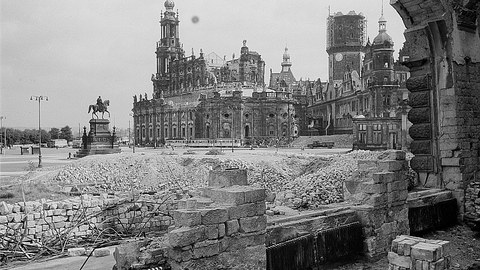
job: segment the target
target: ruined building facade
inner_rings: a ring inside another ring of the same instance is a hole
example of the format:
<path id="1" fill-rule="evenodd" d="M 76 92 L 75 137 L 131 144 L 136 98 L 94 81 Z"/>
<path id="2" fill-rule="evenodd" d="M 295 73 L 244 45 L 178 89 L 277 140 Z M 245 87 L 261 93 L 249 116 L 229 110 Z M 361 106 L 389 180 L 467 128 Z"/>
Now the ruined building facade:
<path id="1" fill-rule="evenodd" d="M 409 104 L 412 108 L 407 115 L 409 120 L 413 125 L 408 129 L 413 141 L 410 146 L 411 152 L 415 155 L 410 162 L 412 168 L 419 173 L 421 186 L 451 190 L 458 201 L 461 215 L 478 221 L 480 214 L 478 201 L 480 181 L 480 49 L 480 2 L 476 0 L 455 1 L 449 0 L 444 1 L 426 0 L 421 2 L 413 0 L 392 0 L 391 4 L 402 18 L 406 28 L 405 35 L 410 52 L 410 57 L 405 63 L 410 69 L 411 76 L 405 84 L 409 92 Z"/>
<path id="2" fill-rule="evenodd" d="M 354 148 L 367 149 L 376 149 L 399 148 L 406 145 L 406 134 L 401 132 L 402 128 L 402 114 L 406 115 L 403 99 L 407 99 L 405 82 L 409 75 L 407 70 L 401 67 L 394 59 L 393 39 L 387 34 L 386 21 L 382 16 L 379 20 L 379 32 L 372 42 L 366 36 L 366 20 L 362 13 L 352 11 L 345 15 L 339 12 L 329 16 L 327 23 L 327 52 L 329 56 L 329 81 L 320 94 L 313 99 L 308 111 L 308 117 L 312 123 L 312 128 L 320 135 L 349 134 L 354 133 Z"/>
<path id="3" fill-rule="evenodd" d="M 279 141 L 288 142 L 294 137 L 299 135 L 299 118 L 295 111 L 296 102 L 293 98 L 293 94 L 287 91 L 267 89 L 264 82 L 265 64 L 260 54 L 250 50 L 245 40 L 240 50 L 240 56 L 227 61 L 212 53 L 205 56 L 202 49 L 197 57 L 192 50 L 191 56 L 186 56 L 179 35 L 179 15 L 173 11 L 174 1 L 168 0 L 164 3 L 166 10 L 161 17 L 161 37 L 156 49 L 157 68 L 156 73 L 152 75 L 153 95 L 150 100 L 146 94 L 134 97 L 133 110 L 135 144 L 157 146 L 172 140 L 180 141 L 203 140 L 213 141 L 220 140 L 234 141 L 239 145 L 247 143 L 275 143 Z"/>

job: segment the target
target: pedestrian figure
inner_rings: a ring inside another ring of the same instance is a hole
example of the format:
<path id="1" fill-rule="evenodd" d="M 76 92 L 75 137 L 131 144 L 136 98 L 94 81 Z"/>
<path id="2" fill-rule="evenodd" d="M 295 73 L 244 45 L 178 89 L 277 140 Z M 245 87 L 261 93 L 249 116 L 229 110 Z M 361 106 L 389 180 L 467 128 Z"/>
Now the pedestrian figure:
<path id="1" fill-rule="evenodd" d="M 71 159 L 71 153 L 69 152 L 68 160 L 69 159 Z"/>

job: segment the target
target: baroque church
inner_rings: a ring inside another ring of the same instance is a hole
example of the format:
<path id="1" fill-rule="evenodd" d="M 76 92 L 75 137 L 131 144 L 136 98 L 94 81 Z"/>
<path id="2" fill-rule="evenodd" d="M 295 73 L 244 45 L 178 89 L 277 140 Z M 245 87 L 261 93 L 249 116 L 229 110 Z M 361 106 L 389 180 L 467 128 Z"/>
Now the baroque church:
<path id="1" fill-rule="evenodd" d="M 179 36 L 179 16 L 173 10 L 175 2 L 168 0 L 164 3 L 166 10 L 160 17 L 161 37 L 156 46 L 156 73 L 152 75 L 153 95 L 150 100 L 146 94 L 134 97 L 133 109 L 135 145 L 155 146 L 173 142 L 229 144 L 235 145 L 288 143 L 295 137 L 299 136 L 303 118 L 295 110 L 306 111 L 306 105 L 299 104 L 292 91 L 284 87 L 267 88 L 265 84 L 265 64 L 260 54 L 249 49 L 245 39 L 241 48 L 239 57 L 227 61 L 214 53 L 204 55 L 202 49 L 197 57 L 193 52 L 188 56 L 183 49 Z"/>
<path id="2" fill-rule="evenodd" d="M 156 45 L 156 73 L 152 75 L 153 95 L 149 100 L 147 94 L 134 96 L 133 109 L 135 145 L 156 146 L 175 143 L 203 146 L 222 145 L 287 145 L 299 136 L 347 134 L 354 134 L 354 149 L 381 149 L 406 147 L 407 139 L 406 101 L 408 94 L 405 83 L 409 76 L 408 70 L 401 63 L 408 60 L 408 48 L 400 50 L 400 58 L 394 62 L 393 39 L 387 34 L 386 21 L 382 15 L 379 21 L 379 33 L 371 43 L 366 34 L 366 20 L 363 14 L 352 11 L 344 15 L 340 11 L 327 18 L 327 47 L 329 71 L 328 81 L 296 79 L 291 68 L 292 64 L 287 47 L 284 52 L 280 73 L 270 70 L 268 88 L 265 82 L 265 63 L 259 53 L 251 50 L 244 39 L 238 58 L 227 60 L 214 53 L 204 54 L 202 49 L 197 56 L 193 51 L 187 56 L 179 39 L 179 16 L 174 10 L 173 0 L 166 0 L 164 4 L 166 9 L 160 20 L 161 36 Z"/>

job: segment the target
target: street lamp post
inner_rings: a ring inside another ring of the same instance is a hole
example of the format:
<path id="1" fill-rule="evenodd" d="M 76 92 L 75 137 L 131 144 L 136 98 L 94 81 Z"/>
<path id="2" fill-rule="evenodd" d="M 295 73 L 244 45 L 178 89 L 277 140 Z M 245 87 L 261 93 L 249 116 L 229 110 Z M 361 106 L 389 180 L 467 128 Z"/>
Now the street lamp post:
<path id="1" fill-rule="evenodd" d="M 39 128 L 39 160 L 38 167 L 41 168 L 42 166 L 41 161 L 42 157 L 41 152 L 41 109 L 40 111 L 41 106 L 40 105 L 42 100 L 48 101 L 48 96 L 31 96 L 30 100 L 38 101 L 39 116 L 38 120 Z"/>
<path id="2" fill-rule="evenodd" d="M 3 150 L 2 150 L 5 155 L 6 153 L 6 145 L 7 147 L 6 142 L 6 128 L 5 126 L 4 135 L 4 144 L 2 149 L 5 149 Z M 2 130 L 3 128 L 3 120 L 7 118 L 4 116 L 0 116 L 0 125 Z"/>
<path id="3" fill-rule="evenodd" d="M 135 153 L 135 121 L 133 121 L 134 129 L 134 131 L 132 135 L 133 139 L 133 153 Z M 129 144 L 130 142 L 130 119 L 129 121 Z M 134 115 L 130 113 L 130 114 L 128 115 L 133 117 Z"/>

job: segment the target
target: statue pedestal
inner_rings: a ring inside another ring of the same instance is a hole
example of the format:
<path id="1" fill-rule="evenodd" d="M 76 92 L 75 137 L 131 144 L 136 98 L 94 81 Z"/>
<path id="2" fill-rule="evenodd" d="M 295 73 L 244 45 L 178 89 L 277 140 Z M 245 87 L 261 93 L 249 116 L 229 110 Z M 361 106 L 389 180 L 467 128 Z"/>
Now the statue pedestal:
<path id="1" fill-rule="evenodd" d="M 109 125 L 110 121 L 107 119 L 92 119 L 89 121 L 90 125 L 90 130 L 87 136 L 85 127 L 84 132 L 82 139 L 82 149 L 77 152 L 76 157 L 83 157 L 88 155 L 105 154 L 120 153 L 121 151 L 117 142 L 116 143 L 115 129 L 114 127 L 113 134 L 109 131 Z"/>

